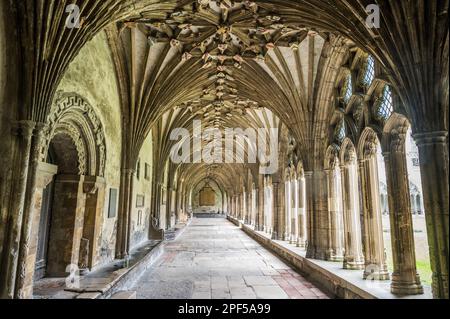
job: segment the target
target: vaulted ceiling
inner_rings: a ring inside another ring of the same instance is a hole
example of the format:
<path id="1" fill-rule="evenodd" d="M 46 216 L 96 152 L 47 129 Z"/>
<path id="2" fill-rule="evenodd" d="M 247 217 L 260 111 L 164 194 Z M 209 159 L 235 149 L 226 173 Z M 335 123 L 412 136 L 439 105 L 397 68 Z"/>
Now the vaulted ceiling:
<path id="1" fill-rule="evenodd" d="M 202 119 L 207 126 L 223 129 L 227 127 L 257 127 L 273 116 L 288 129 L 296 141 L 306 167 L 314 166 L 316 154 L 322 153 L 329 123 L 333 113 L 333 93 L 336 77 L 349 49 L 356 45 L 372 54 L 384 68 L 388 78 L 401 97 L 408 115 L 417 131 L 448 130 L 448 27 L 447 14 L 448 0 L 425 0 L 409 1 L 387 0 L 310 0 L 300 1 L 278 0 L 265 1 L 201 0 L 103 0 L 54 1 L 48 0 L 24 0 L 14 3 L 20 23 L 23 67 L 22 86 L 30 94 L 24 96 L 22 118 L 44 122 L 57 86 L 68 65 L 87 41 L 100 31 L 106 29 L 117 71 L 125 125 L 125 161 L 132 167 L 137 159 L 141 145 L 152 128 L 186 127 L 193 119 Z M 66 5 L 73 2 L 81 6 L 81 29 L 65 28 Z M 374 2 L 381 8 L 381 29 L 369 28 L 366 24 L 366 7 Z M 165 156 L 173 143 L 161 134 L 155 140 L 162 145 L 159 156 Z M 209 166 L 194 166 L 186 174 L 201 176 L 210 170 Z M 225 177 L 230 168 L 224 165 L 220 174 Z"/>

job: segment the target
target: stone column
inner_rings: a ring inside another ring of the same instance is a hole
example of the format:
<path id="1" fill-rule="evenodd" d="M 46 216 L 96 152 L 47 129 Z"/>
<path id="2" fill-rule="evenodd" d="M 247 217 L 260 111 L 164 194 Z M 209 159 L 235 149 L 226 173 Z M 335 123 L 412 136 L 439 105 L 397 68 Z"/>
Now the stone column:
<path id="1" fill-rule="evenodd" d="M 341 182 L 340 175 L 337 169 L 334 168 L 326 171 L 328 183 L 328 205 L 330 225 L 329 231 L 330 233 L 330 247 L 329 260 L 337 262 L 343 262 L 344 258 L 344 248 L 343 223 L 342 201 Z"/>
<path id="2" fill-rule="evenodd" d="M 410 196 L 407 166 L 405 152 L 405 144 L 406 128 L 400 128 L 399 131 L 392 133 L 391 142 L 389 146 L 389 151 L 384 152 L 384 156 L 386 171 L 388 198 L 391 228 L 391 239 L 394 270 L 392 276 L 391 289 L 392 293 L 401 295 L 422 294 L 423 290 L 416 268 L 415 246 L 414 242 L 412 218 L 410 203 Z"/>
<path id="3" fill-rule="evenodd" d="M 31 299 L 33 295 L 34 274 L 36 265 L 37 247 L 39 240 L 40 223 L 42 204 L 42 198 L 44 189 L 50 184 L 54 176 L 57 172 L 57 166 L 56 166 L 41 162 L 38 166 L 37 173 L 34 196 L 33 197 L 31 231 L 28 245 L 25 250 L 24 267 L 21 271 L 18 279 L 15 298 L 22 299 Z"/>
<path id="4" fill-rule="evenodd" d="M 279 197 L 279 183 L 277 182 L 273 182 L 272 185 L 272 216 L 271 224 L 272 222 L 271 233 L 271 238 L 278 241 L 280 232 L 279 225 L 279 204 L 278 202 L 280 201 Z M 283 201 L 284 199 L 284 193 L 282 197 Z"/>
<path id="5" fill-rule="evenodd" d="M 45 125 L 41 123 L 37 123 L 35 126 L 30 153 L 30 159 L 26 193 L 25 195 L 21 234 L 16 283 L 15 292 L 15 298 L 19 299 L 24 298 L 26 293 L 23 289 L 25 286 L 25 280 L 26 276 L 28 259 L 27 259 L 31 238 L 34 216 L 33 217 L 36 190 L 38 179 L 38 171 L 40 155 L 41 145 L 43 137 L 43 132 Z"/>
<path id="6" fill-rule="evenodd" d="M 272 209 L 273 205 L 271 201 L 270 200 L 269 191 L 270 191 L 268 187 L 265 182 L 264 189 L 264 212 L 263 231 L 267 233 L 271 232 L 270 231 L 269 222 L 269 217 L 270 219 L 272 218 L 270 215 L 270 209 Z M 270 204 L 270 208 L 269 206 Z"/>
<path id="7" fill-rule="evenodd" d="M 364 279 L 385 280 L 389 280 L 389 273 L 387 268 L 384 244 L 380 198 L 378 181 L 379 183 L 378 171 L 376 157 L 376 144 L 372 143 L 366 151 L 365 159 L 359 161 L 359 168 L 361 184 L 364 225 L 365 259 L 365 268 L 363 276 Z"/>
<path id="8" fill-rule="evenodd" d="M 252 204 L 250 198 L 251 200 L 251 190 L 247 190 L 245 194 L 244 192 L 245 204 L 245 208 L 244 206 L 245 214 L 245 223 L 249 225 L 251 224 L 252 216 Z"/>
<path id="9" fill-rule="evenodd" d="M 291 212 L 292 214 L 291 205 L 291 190 L 290 183 L 291 182 L 288 181 L 284 182 L 285 195 L 284 198 L 284 225 L 283 240 L 288 241 L 292 240 L 291 239 Z"/>
<path id="10" fill-rule="evenodd" d="M 311 258 L 325 260 L 329 259 L 329 241 L 328 230 L 329 226 L 328 215 L 328 207 L 327 182 L 325 172 L 321 170 L 317 170 L 312 173 L 310 185 L 312 187 L 307 186 L 307 189 L 311 191 L 308 196 L 308 214 L 313 216 L 310 217 L 311 227 L 311 237 L 309 238 L 307 250 L 307 258 Z"/>
<path id="11" fill-rule="evenodd" d="M 260 231 L 264 231 L 264 187 L 263 185 L 259 185 L 261 186 L 257 189 L 258 197 L 258 211 L 257 226 L 257 230 Z"/>
<path id="12" fill-rule="evenodd" d="M 73 265 L 78 265 L 80 244 L 83 232 L 85 203 L 86 197 L 83 190 L 84 176 L 70 175 L 58 175 L 55 182 L 55 195 L 52 207 L 52 226 L 50 230 L 47 271 L 51 276 L 61 277 L 66 276 L 68 266 Z"/>
<path id="13" fill-rule="evenodd" d="M 346 155 L 345 162 L 341 169 L 343 200 L 344 216 L 345 252 L 343 265 L 345 269 L 364 269 L 364 259 L 362 249 L 361 222 L 360 218 L 359 193 L 356 160 L 356 156 L 353 151 Z"/>
<path id="14" fill-rule="evenodd" d="M 292 182 L 291 180 L 291 193 L 292 198 L 291 205 L 292 209 L 291 224 L 291 244 L 296 244 L 298 243 L 299 233 L 299 220 L 298 222 L 299 214 L 299 201 L 298 182 L 297 180 L 293 180 Z"/>
<path id="15" fill-rule="evenodd" d="M 301 177 L 298 181 L 298 200 L 299 198 L 298 207 L 298 222 L 299 234 L 297 244 L 298 247 L 306 247 L 307 239 L 307 227 L 306 204 L 306 185 L 305 178 Z"/>
<path id="16" fill-rule="evenodd" d="M 127 258 L 129 254 L 130 245 L 130 241 L 131 213 L 133 205 L 133 192 L 134 176 L 135 172 L 134 169 L 122 169 L 121 182 L 119 197 L 118 224 L 117 228 L 116 249 L 116 258 L 121 259 Z"/>
<path id="17" fill-rule="evenodd" d="M 242 199 L 241 194 L 238 194 L 236 198 L 237 212 L 238 216 L 238 220 L 242 221 Z"/>
<path id="18" fill-rule="evenodd" d="M 222 207 L 221 208 L 221 214 L 224 214 L 226 210 L 226 202 L 225 193 L 222 193 L 222 199 L 221 203 Z"/>
<path id="19" fill-rule="evenodd" d="M 444 132 L 436 132 L 414 135 L 419 151 L 419 156 L 423 195 L 424 206 L 431 263 L 431 267 L 433 272 L 433 281 L 432 285 L 434 298 L 438 298 L 449 299 L 448 286 L 449 252 L 449 167 L 448 140 L 448 132 Z"/>
<path id="20" fill-rule="evenodd" d="M 308 171 L 304 173 L 305 177 L 305 189 L 310 190 L 306 194 L 305 210 L 306 212 L 306 222 L 307 236 L 306 243 L 305 247 L 307 251 L 306 256 L 308 258 L 315 258 L 314 250 L 312 249 L 314 241 L 315 234 L 313 229 L 315 222 L 315 217 L 313 209 L 314 205 L 313 204 L 313 195 L 314 191 L 313 178 L 313 171 Z"/>
<path id="21" fill-rule="evenodd" d="M 171 187 L 167 189 L 166 209 L 166 229 L 170 229 L 174 226 L 172 225 L 173 209 L 173 188 Z"/>
<path id="22" fill-rule="evenodd" d="M 19 253 L 23 219 L 23 214 L 29 169 L 31 147 L 33 131 L 35 127 L 35 122 L 29 121 L 23 121 L 18 123 L 18 129 L 19 139 L 17 155 L 17 166 L 14 172 L 15 176 L 13 180 L 14 185 L 11 192 L 12 196 L 10 203 L 10 212 L 7 225 L 5 228 L 5 237 L 3 245 L 3 250 L 2 263 L 0 269 L 0 299 L 14 299 L 15 285 Z"/>
<path id="23" fill-rule="evenodd" d="M 232 195 L 231 199 L 232 211 L 232 215 L 235 219 L 237 217 L 236 214 L 236 208 L 235 195 Z"/>
<path id="24" fill-rule="evenodd" d="M 287 240 L 286 237 L 286 213 L 286 209 L 285 194 L 286 190 L 285 183 L 282 182 L 278 183 L 277 191 L 278 195 L 279 196 L 275 197 L 275 192 L 273 197 L 278 199 L 276 201 L 277 207 L 276 211 L 278 216 L 277 221 L 278 225 L 277 232 L 279 241 L 280 240 Z"/>
<path id="25" fill-rule="evenodd" d="M 83 238 L 88 239 L 89 241 L 89 245 L 88 268 L 91 270 L 97 266 L 101 252 L 100 253 L 101 243 L 101 235 L 103 223 L 103 216 L 106 184 L 104 178 L 96 176 L 85 177 L 83 188 L 86 195 L 85 214 L 83 232 Z"/>

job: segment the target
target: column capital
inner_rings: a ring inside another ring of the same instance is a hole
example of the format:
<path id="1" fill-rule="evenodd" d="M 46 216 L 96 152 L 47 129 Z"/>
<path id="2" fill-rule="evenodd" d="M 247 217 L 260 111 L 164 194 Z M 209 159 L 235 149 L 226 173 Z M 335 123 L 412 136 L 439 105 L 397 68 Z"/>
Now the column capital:
<path id="1" fill-rule="evenodd" d="M 95 194 L 100 187 L 105 186 L 105 182 L 104 178 L 96 176 L 85 176 L 84 182 L 83 185 L 83 189 L 84 193 L 91 195 Z"/>
<path id="2" fill-rule="evenodd" d="M 414 134 L 413 137 L 418 146 L 426 145 L 431 144 L 445 144 L 447 143 L 448 133 L 447 131 L 433 131 L 435 132 L 418 133 Z"/>
<path id="3" fill-rule="evenodd" d="M 122 174 L 125 175 L 134 175 L 135 173 L 135 169 L 127 168 L 122 168 L 121 171 Z"/>
<path id="4" fill-rule="evenodd" d="M 24 120 L 22 121 L 18 121 L 14 123 L 13 128 L 13 134 L 15 135 L 19 135 L 28 139 L 33 135 L 34 130 L 36 126 L 36 122 L 29 120 Z"/>

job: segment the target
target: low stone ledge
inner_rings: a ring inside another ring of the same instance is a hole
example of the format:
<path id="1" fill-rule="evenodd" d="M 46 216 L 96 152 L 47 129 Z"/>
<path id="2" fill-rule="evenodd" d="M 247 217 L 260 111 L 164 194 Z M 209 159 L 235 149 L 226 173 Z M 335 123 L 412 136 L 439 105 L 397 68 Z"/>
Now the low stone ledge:
<path id="1" fill-rule="evenodd" d="M 137 299 L 137 295 L 136 291 L 120 291 L 116 293 L 110 298 L 113 299 Z"/>
<path id="2" fill-rule="evenodd" d="M 131 288 L 145 271 L 152 266 L 164 252 L 164 242 L 149 241 L 134 249 L 131 255 L 129 268 L 122 268 L 123 260 L 116 260 L 80 278 L 79 287 L 67 288 L 61 287 L 60 291 L 53 292 L 48 296 L 37 296 L 38 298 L 55 299 L 64 299 L 68 298 L 81 299 L 107 299 L 120 292 L 122 294 Z M 66 279 L 62 278 L 60 280 L 64 281 Z M 134 298 L 125 298 L 129 300 Z"/>
<path id="3" fill-rule="evenodd" d="M 390 281 L 367 281 L 362 279 L 362 273 L 360 272 L 342 269 L 341 264 L 328 261 L 324 261 L 305 258 L 304 251 L 283 241 L 273 240 L 263 233 L 256 231 L 251 227 L 236 219 L 227 215 L 228 220 L 240 228 L 249 236 L 287 262 L 309 280 L 333 298 L 357 299 L 432 299 L 432 294 L 429 288 L 425 288 L 425 293 L 421 295 L 405 296 L 397 296 L 390 293 Z"/>

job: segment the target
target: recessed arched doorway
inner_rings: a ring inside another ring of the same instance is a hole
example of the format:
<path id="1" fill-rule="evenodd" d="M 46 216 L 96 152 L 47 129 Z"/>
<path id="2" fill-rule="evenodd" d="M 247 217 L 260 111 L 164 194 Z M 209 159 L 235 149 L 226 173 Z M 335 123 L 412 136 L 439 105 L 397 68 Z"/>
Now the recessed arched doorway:
<path id="1" fill-rule="evenodd" d="M 85 196 L 82 189 L 83 176 L 79 175 L 79 159 L 75 144 L 69 135 L 63 133 L 55 135 L 50 144 L 46 162 L 55 166 L 57 173 L 49 185 L 45 188 L 43 193 L 36 262 L 35 279 L 39 279 L 45 276 L 64 276 L 69 265 L 76 260 L 73 255 L 76 251 L 75 245 L 82 246 L 81 234 L 79 230 L 84 219 L 84 208 Z"/>
<path id="2" fill-rule="evenodd" d="M 96 267 L 100 258 L 102 219 L 105 195 L 104 167 L 105 161 L 105 142 L 103 130 L 101 123 L 90 105 L 77 95 L 61 95 L 54 107 L 54 111 L 49 118 L 45 132 L 41 150 L 41 159 L 38 170 L 38 182 L 35 201 L 35 220 L 33 228 L 34 245 L 30 248 L 29 257 L 36 256 L 32 277 L 34 282 L 46 277 L 66 277 L 70 270 L 77 269 L 89 271 Z"/>

